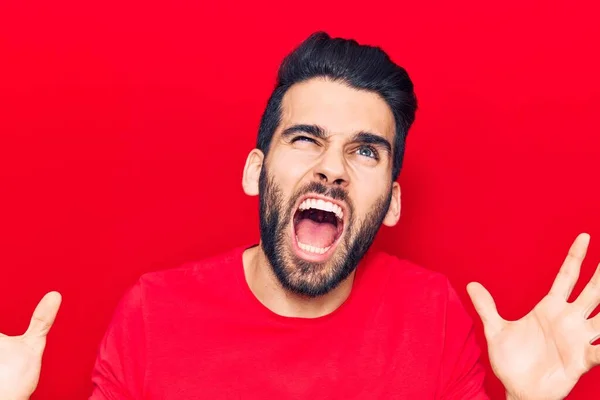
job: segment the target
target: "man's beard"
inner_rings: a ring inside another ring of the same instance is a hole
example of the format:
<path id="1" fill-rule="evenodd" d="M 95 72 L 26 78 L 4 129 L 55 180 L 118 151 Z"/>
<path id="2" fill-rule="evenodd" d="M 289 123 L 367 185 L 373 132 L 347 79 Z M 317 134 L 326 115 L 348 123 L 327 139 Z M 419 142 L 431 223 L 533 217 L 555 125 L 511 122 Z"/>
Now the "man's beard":
<path id="1" fill-rule="evenodd" d="M 388 210 L 391 200 L 391 190 L 380 198 L 365 217 L 360 225 L 358 225 L 352 204 L 345 190 L 338 187 L 330 188 L 318 182 L 312 182 L 299 190 L 290 199 L 286 208 L 281 190 L 263 166 L 259 180 L 259 193 L 260 233 L 262 247 L 276 277 L 284 288 L 299 295 L 314 297 L 326 294 L 336 287 L 354 271 L 374 240 Z M 312 262 L 301 259 L 293 253 L 289 225 L 295 211 L 292 209 L 296 204 L 299 197 L 311 192 L 346 202 L 349 215 L 342 238 L 331 258 L 322 263 Z"/>

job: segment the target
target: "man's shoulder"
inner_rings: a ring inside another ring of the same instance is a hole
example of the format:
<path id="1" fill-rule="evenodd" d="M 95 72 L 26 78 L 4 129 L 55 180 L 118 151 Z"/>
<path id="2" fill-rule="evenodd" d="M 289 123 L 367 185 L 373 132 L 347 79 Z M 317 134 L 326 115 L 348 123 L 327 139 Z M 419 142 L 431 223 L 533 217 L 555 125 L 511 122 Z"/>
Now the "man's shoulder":
<path id="1" fill-rule="evenodd" d="M 218 252 L 214 254 L 195 261 L 189 261 L 174 267 L 145 273 L 139 279 L 139 283 L 146 290 L 180 290 L 191 287 L 195 288 L 199 288 L 204 284 L 215 285 L 216 281 L 223 281 L 233 277 L 237 271 L 237 267 L 242 268 L 242 254 L 246 247 L 236 247 L 229 250 Z"/>
<path id="2" fill-rule="evenodd" d="M 376 273 L 386 275 L 388 279 L 389 284 L 396 286 L 407 287 L 405 286 L 422 288 L 445 287 L 448 285 L 448 279 L 443 273 L 424 267 L 412 261 L 391 254 L 383 251 L 378 251 L 370 256 L 369 268 L 377 269 Z"/>
<path id="3" fill-rule="evenodd" d="M 370 256 L 371 262 L 366 266 L 372 272 L 365 272 L 365 279 L 377 282 L 375 288 L 370 291 L 381 291 L 383 301 L 391 306 L 395 305 L 404 309 L 408 305 L 415 309 L 426 308 L 432 313 L 434 309 L 442 313 L 453 294 L 453 289 L 447 276 L 440 272 L 427 268 L 409 260 L 398 257 L 388 253 L 380 251 Z"/>
<path id="4" fill-rule="evenodd" d="M 449 309 L 453 310 L 458 308 L 462 310 L 463 306 L 448 278 L 445 274 L 422 266 L 414 262 L 385 253 L 380 252 L 375 255 L 375 262 L 369 264 L 369 268 L 375 268 L 380 270 L 376 273 L 371 273 L 379 283 L 376 288 L 381 290 L 370 290 L 379 294 L 380 304 L 384 305 L 390 316 L 388 320 L 405 329 L 421 332 L 429 332 L 435 336 L 444 331 Z M 454 319 L 457 324 L 459 322 L 454 315 Z"/>

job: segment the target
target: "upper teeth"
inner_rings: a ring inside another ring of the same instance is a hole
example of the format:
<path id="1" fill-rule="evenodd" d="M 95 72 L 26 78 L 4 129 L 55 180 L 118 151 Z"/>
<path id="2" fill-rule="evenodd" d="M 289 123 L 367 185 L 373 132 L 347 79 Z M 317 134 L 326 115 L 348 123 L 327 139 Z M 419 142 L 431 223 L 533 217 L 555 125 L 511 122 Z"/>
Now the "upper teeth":
<path id="1" fill-rule="evenodd" d="M 321 210 L 335 213 L 338 219 L 343 219 L 343 213 L 341 207 L 331 202 L 325 200 L 319 199 L 309 199 L 304 200 L 299 206 L 299 210 L 312 209 L 317 209 Z"/>

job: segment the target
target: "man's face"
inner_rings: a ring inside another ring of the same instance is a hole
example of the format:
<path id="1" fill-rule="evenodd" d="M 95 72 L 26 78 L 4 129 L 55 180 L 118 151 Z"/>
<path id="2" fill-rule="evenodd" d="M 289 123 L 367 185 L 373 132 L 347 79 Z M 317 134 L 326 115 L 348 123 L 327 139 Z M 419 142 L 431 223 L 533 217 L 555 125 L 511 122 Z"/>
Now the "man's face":
<path id="1" fill-rule="evenodd" d="M 267 157 L 261 169 L 259 183 L 261 244 L 276 276 L 285 288 L 299 294 L 313 297 L 327 293 L 352 273 L 371 244 L 381 224 L 387 218 L 397 222 L 397 215 L 390 216 L 388 211 L 392 200 L 395 214 L 399 214 L 399 187 L 391 182 L 392 160 L 392 147 L 395 131 L 393 114 L 384 100 L 374 93 L 353 89 L 343 84 L 321 79 L 313 79 L 291 87 L 283 98 L 280 124 L 273 137 Z"/>

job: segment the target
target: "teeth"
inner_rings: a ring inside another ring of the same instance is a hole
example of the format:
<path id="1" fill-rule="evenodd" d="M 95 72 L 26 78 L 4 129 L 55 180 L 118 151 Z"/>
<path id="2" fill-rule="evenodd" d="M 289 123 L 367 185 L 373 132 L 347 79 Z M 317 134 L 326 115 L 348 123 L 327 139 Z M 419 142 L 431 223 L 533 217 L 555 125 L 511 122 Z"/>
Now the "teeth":
<path id="1" fill-rule="evenodd" d="M 318 254 L 323 254 L 330 249 L 331 245 L 325 248 L 320 248 L 302 243 L 298 241 L 298 246 L 303 250 L 307 252 Z"/>
<path id="2" fill-rule="evenodd" d="M 300 204 L 299 208 L 300 210 L 313 209 L 317 209 L 321 210 L 335 213 L 336 217 L 341 220 L 343 219 L 343 212 L 340 206 L 328 201 L 321 199 L 306 199 Z"/>
<path id="3" fill-rule="evenodd" d="M 320 199 L 316 201 L 316 207 L 322 210 L 328 211 L 332 211 L 330 210 L 329 209 L 329 203 L 326 203 L 324 200 Z"/>

